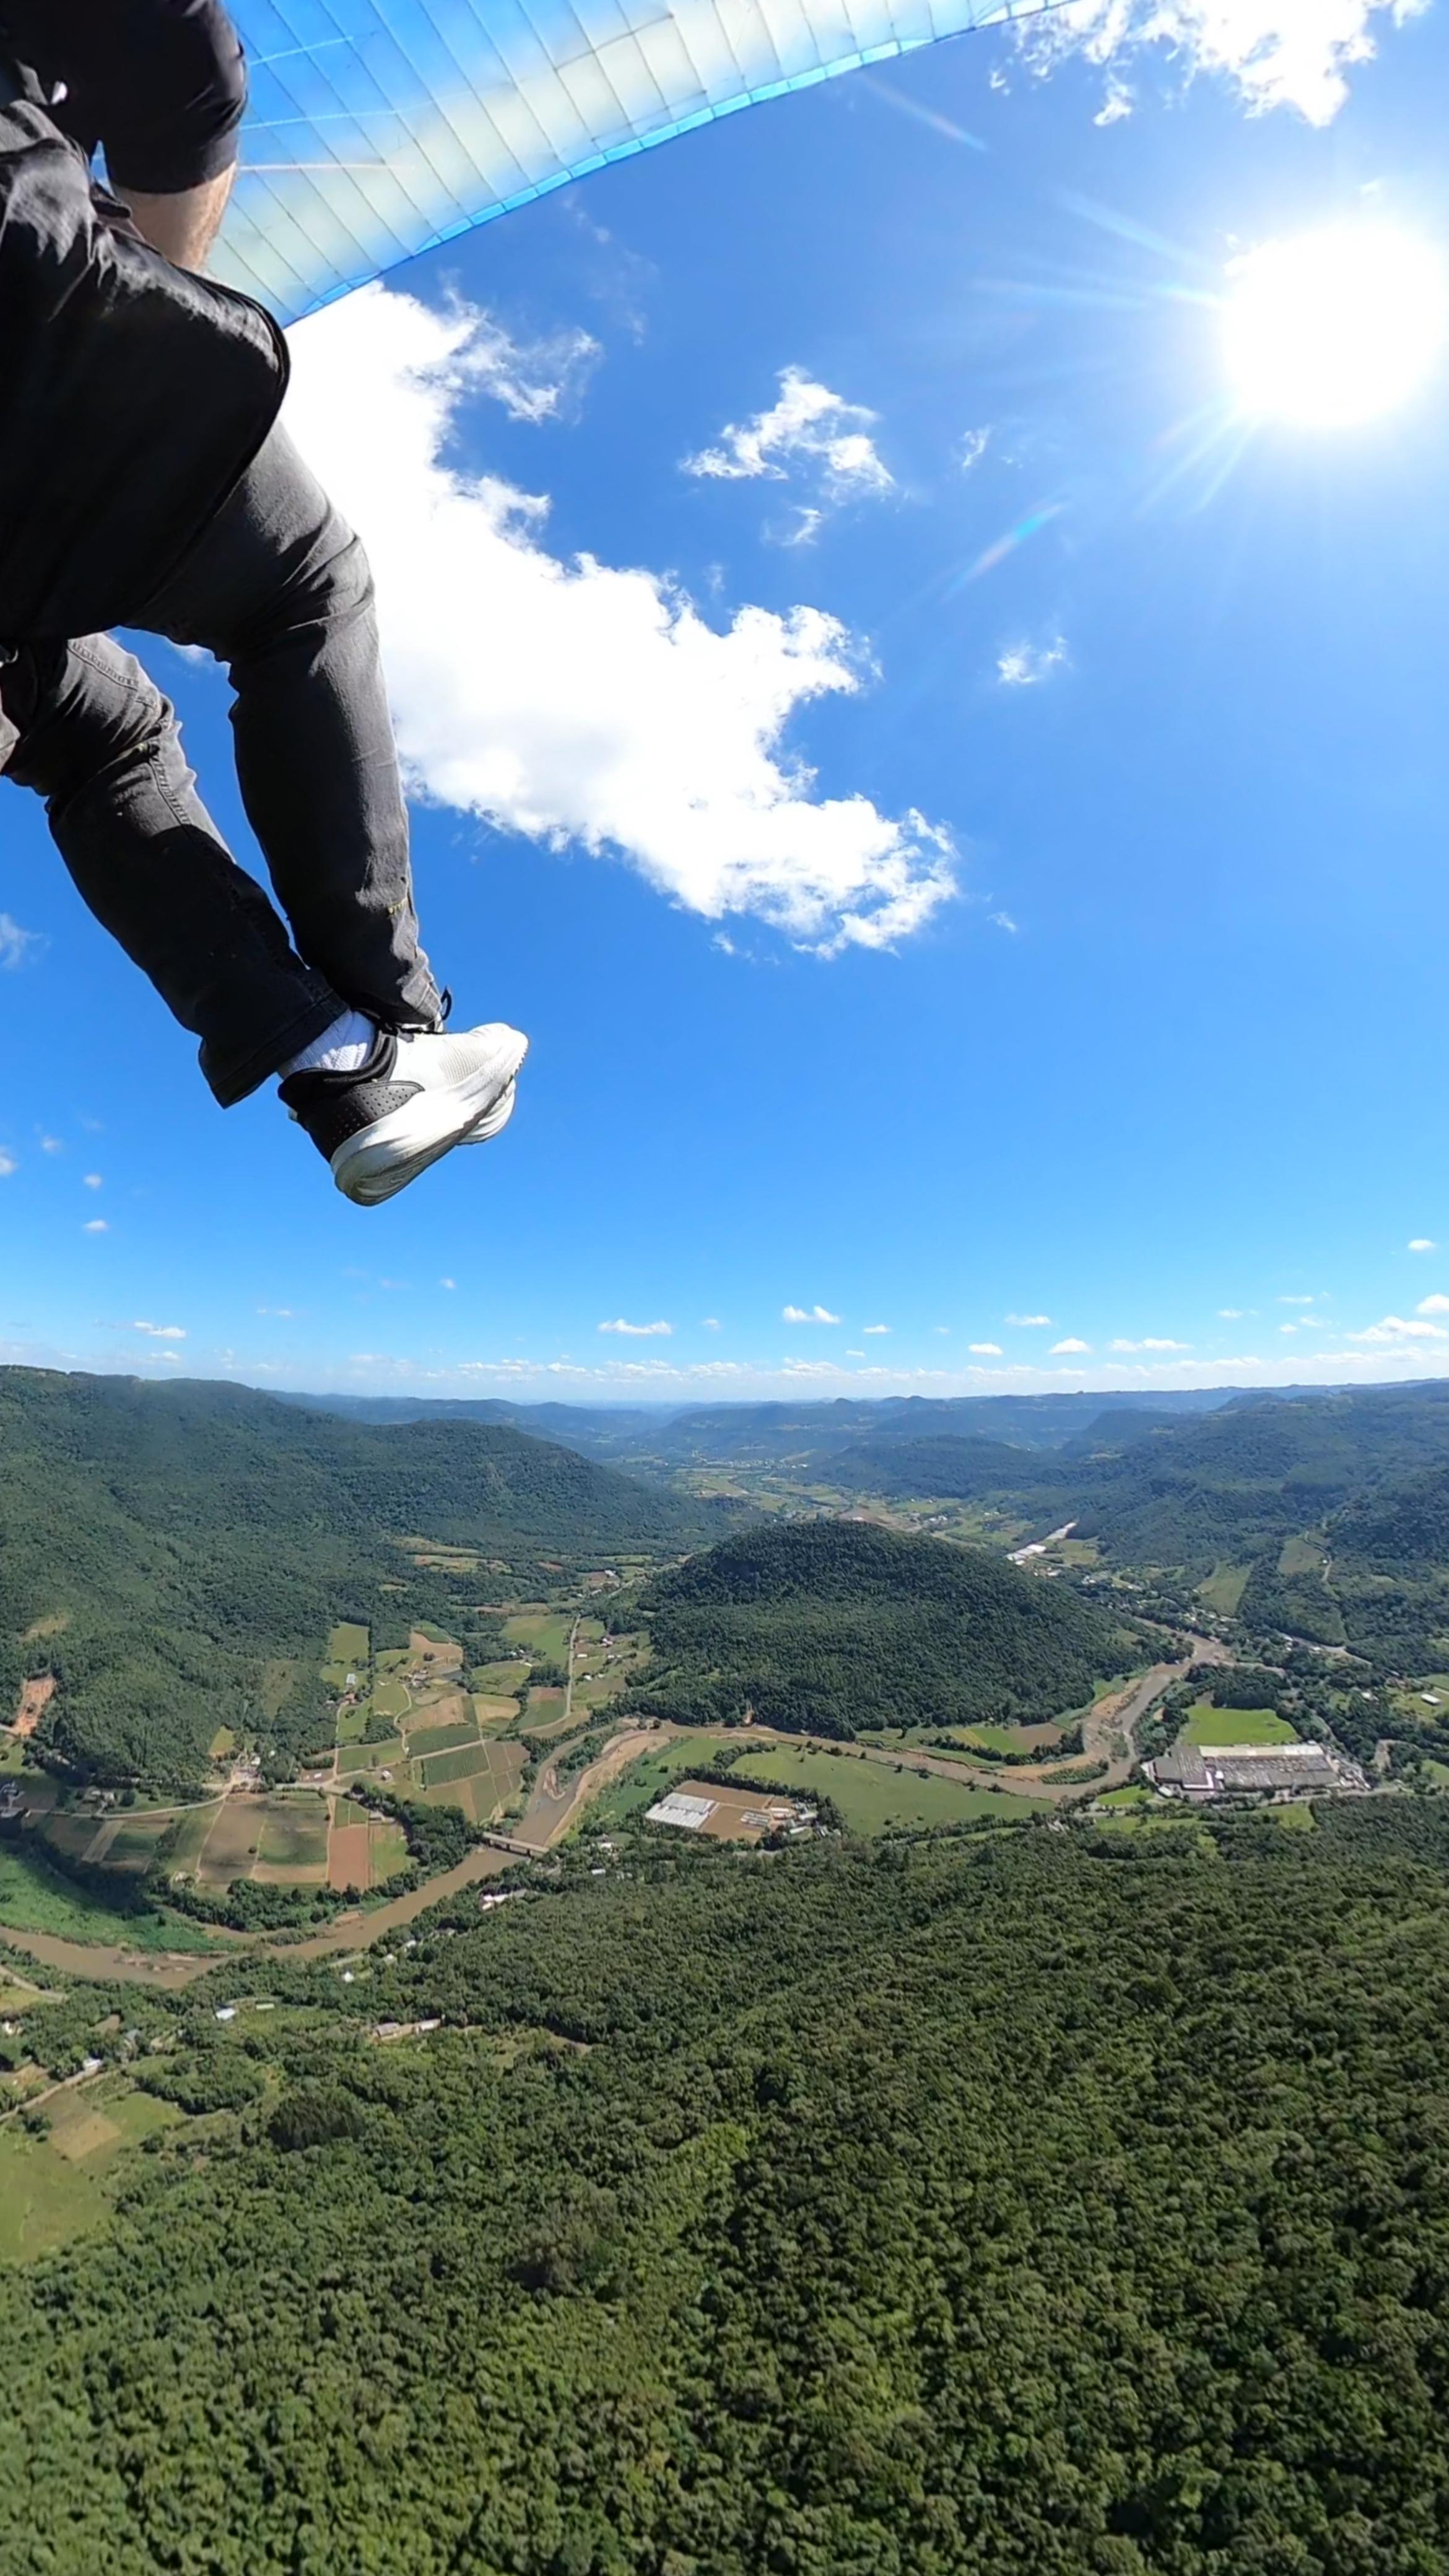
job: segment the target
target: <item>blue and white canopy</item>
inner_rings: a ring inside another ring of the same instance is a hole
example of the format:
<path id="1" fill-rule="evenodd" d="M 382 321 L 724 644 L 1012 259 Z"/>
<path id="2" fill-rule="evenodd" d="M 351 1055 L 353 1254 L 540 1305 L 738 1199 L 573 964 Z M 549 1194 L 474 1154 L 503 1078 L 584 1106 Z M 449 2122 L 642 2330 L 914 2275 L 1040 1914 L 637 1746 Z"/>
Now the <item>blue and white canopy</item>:
<path id="1" fill-rule="evenodd" d="M 251 63 L 252 101 L 242 140 L 242 169 L 214 265 L 221 276 L 261 299 L 289 321 L 427 249 L 605 165 L 755 103 L 972 29 L 1038 14 L 1054 0 L 329 0 L 232 0 Z"/>

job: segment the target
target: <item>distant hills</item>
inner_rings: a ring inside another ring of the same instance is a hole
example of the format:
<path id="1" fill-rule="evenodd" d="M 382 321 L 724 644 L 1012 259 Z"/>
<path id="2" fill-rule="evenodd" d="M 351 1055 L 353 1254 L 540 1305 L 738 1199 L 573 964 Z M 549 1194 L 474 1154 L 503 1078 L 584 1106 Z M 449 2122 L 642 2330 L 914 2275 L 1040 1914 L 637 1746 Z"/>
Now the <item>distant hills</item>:
<path id="1" fill-rule="evenodd" d="M 172 1384 L 0 1369 L 0 1707 L 11 1708 L 25 1673 L 52 1669 L 60 1685 L 43 1725 L 55 1747 L 94 1778 L 171 1782 L 196 1776 L 217 1726 L 242 1723 L 286 1756 L 316 1741 L 316 1665 L 329 1625 L 346 1616 L 383 1630 L 426 1616 L 456 1627 L 498 1585 L 494 1577 L 418 1569 L 397 1542 L 428 1537 L 508 1562 L 525 1592 L 538 1583 L 537 1559 L 592 1563 L 620 1553 L 673 1554 L 709 1535 L 707 1511 L 505 1425 L 435 1421 L 380 1428 L 304 1411 L 255 1391 L 212 1381 Z"/>
<path id="2" fill-rule="evenodd" d="M 1047 1719 L 1091 1698 L 1094 1681 L 1123 1669 L 1134 1652 L 1120 1625 L 1066 1588 L 1024 1573 L 999 1555 L 844 1519 L 777 1523 L 742 1532 L 656 1578 L 645 1597 L 655 1655 L 638 1696 L 645 1707 L 689 1721 L 754 1718 L 788 1730 L 847 1737 L 859 1729 L 894 1725 Z"/>

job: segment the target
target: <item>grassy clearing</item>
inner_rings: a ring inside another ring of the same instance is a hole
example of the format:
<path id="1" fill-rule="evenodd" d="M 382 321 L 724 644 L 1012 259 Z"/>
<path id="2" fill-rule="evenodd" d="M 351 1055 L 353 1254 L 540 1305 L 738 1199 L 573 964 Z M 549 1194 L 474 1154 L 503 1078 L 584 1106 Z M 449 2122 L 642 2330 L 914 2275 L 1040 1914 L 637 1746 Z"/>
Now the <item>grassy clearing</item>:
<path id="1" fill-rule="evenodd" d="M 272 1803 L 262 1820 L 259 1859 L 267 1868 L 309 1871 L 325 1869 L 328 1833 L 326 1805 L 320 1798 L 314 1798 L 309 1805 Z"/>
<path id="2" fill-rule="evenodd" d="M 1232 1617 L 1236 1614 L 1251 1571 L 1250 1566 L 1223 1562 L 1215 1566 L 1212 1575 L 1197 1586 L 1198 1597 L 1208 1607 L 1225 1617 Z"/>
<path id="3" fill-rule="evenodd" d="M 82 1894 L 49 1865 L 29 1837 L 22 1844 L 0 1847 L 0 1928 L 48 1934 L 83 1943 L 124 1944 L 139 1950 L 208 1950 L 219 1946 L 183 1919 L 149 1911 L 125 1912 Z"/>
<path id="4" fill-rule="evenodd" d="M 223 1725 L 216 1729 L 209 1746 L 209 1757 L 214 1763 L 226 1760 L 235 1753 L 237 1741 L 236 1735 L 230 1727 Z"/>
<path id="5" fill-rule="evenodd" d="M 1270 1710 L 1219 1709 L 1206 1702 L 1198 1702 L 1190 1710 L 1182 1734 L 1188 1744 L 1213 1747 L 1291 1743 L 1298 1740 L 1293 1725 Z"/>
<path id="6" fill-rule="evenodd" d="M 573 1621 L 567 1614 L 544 1612 L 514 1614 L 504 1622 L 504 1636 L 508 1642 L 527 1646 L 532 1652 L 559 1663 L 565 1662 Z"/>
<path id="7" fill-rule="evenodd" d="M 509 1725 L 517 1719 L 520 1713 L 520 1704 L 516 1698 L 492 1694 L 474 1694 L 471 1703 L 476 1723 L 482 1729 Z"/>
<path id="8" fill-rule="evenodd" d="M 402 1768 L 406 1759 L 405 1745 L 398 1737 L 371 1744 L 339 1747 L 337 1763 L 339 1777 L 346 1778 L 384 1769 L 397 1770 Z"/>
<path id="9" fill-rule="evenodd" d="M 1324 1552 L 1321 1544 L 1302 1537 L 1290 1537 L 1283 1542 L 1278 1563 L 1278 1574 L 1283 1577 L 1322 1574 L 1324 1562 Z"/>
<path id="10" fill-rule="evenodd" d="M 914 1827 L 990 1819 L 1004 1823 L 1028 1821 L 1047 1812 L 1041 1801 L 1003 1791 L 972 1787 L 932 1774 L 918 1776 L 908 1765 L 902 1772 L 860 1755 L 824 1753 L 779 1747 L 749 1751 L 741 1766 L 752 1777 L 808 1797 L 830 1796 L 850 1831 L 871 1835 L 896 1827 Z"/>
<path id="11" fill-rule="evenodd" d="M 107 1868 L 138 1873 L 148 1867 L 164 1834 L 169 1830 L 171 1820 L 165 1816 L 125 1815 L 117 1824 L 97 1856 Z"/>
<path id="12" fill-rule="evenodd" d="M 189 1809 L 175 1821 L 175 1841 L 167 1865 L 172 1875 L 191 1874 L 198 1869 L 201 1852 L 219 1810 L 219 1801 L 205 1806 Z"/>
<path id="13" fill-rule="evenodd" d="M 0 2261 L 27 2262 L 104 2223 L 111 2205 L 97 2180 L 59 2155 L 48 2142 L 29 2139 L 13 2122 L 0 2131 Z"/>
<path id="14" fill-rule="evenodd" d="M 459 1747 L 478 1744 L 478 1729 L 476 1720 L 471 1717 L 465 1720 L 412 1729 L 407 1737 L 410 1756 L 425 1759 L 441 1755 Z"/>
<path id="15" fill-rule="evenodd" d="M 491 1769 L 491 1749 L 475 1739 L 453 1750 L 422 1757 L 420 1768 L 424 1787 L 429 1789 L 448 1783 L 459 1781 Z"/>
<path id="16" fill-rule="evenodd" d="M 405 1836 L 401 1827 L 389 1819 L 373 1817 L 370 1821 L 370 1877 L 372 1885 L 378 1886 L 406 1866 L 409 1857 Z"/>
<path id="17" fill-rule="evenodd" d="M 362 1740 L 371 1714 L 369 1703 L 363 1699 L 351 1706 L 339 1707 L 336 1729 L 336 1741 L 339 1746 L 347 1745 Z"/>
<path id="18" fill-rule="evenodd" d="M 513 1696 L 526 1678 L 528 1665 L 520 1659 L 504 1659 L 473 1668 L 468 1675 L 468 1686 L 472 1691 L 486 1695 Z"/>
<path id="19" fill-rule="evenodd" d="M 402 1718 L 410 1712 L 412 1704 L 407 1688 L 397 1680 L 385 1680 L 378 1683 L 372 1695 L 373 1708 L 379 1717 L 391 1720 Z"/>
<path id="20" fill-rule="evenodd" d="M 1148 1810 L 1162 1803 L 1153 1791 L 1141 1784 L 1123 1786 L 1104 1793 L 1094 1804 L 1098 1808 L 1113 1811 L 1130 1812 Z"/>
<path id="21" fill-rule="evenodd" d="M 328 1660 L 355 1670 L 361 1669 L 370 1659 L 370 1629 L 358 1623 L 342 1622 L 332 1628 L 328 1641 Z"/>

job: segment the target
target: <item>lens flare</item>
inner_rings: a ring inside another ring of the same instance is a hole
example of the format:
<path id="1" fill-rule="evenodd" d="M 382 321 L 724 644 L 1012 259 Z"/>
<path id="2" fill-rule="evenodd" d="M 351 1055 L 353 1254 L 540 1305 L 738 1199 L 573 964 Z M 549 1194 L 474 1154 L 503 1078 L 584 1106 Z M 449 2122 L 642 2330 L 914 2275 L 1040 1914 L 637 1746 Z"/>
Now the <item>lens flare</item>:
<path id="1" fill-rule="evenodd" d="M 1408 399 L 1428 377 L 1442 349 L 1446 327 L 1446 279 L 1443 259 L 1428 243 L 1398 231 L 1355 223 L 1265 243 L 1232 263 L 1223 310 L 1224 352 L 1238 407 L 1244 415 L 1323 430 L 1351 426 L 1387 413 Z"/>

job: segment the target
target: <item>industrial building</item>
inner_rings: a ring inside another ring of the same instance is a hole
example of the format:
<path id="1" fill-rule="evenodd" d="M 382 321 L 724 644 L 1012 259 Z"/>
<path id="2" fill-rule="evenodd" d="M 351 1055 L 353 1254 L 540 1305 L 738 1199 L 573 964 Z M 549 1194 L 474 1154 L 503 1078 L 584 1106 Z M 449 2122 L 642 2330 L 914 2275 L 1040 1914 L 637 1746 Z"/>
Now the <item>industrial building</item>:
<path id="1" fill-rule="evenodd" d="M 1203 1803 L 1219 1797 L 1247 1794 L 1282 1799 L 1329 1793 L 1367 1794 L 1369 1784 L 1360 1768 L 1330 1746 L 1314 1740 L 1268 1745 L 1202 1746 L 1180 1740 L 1168 1752 L 1142 1765 L 1146 1776 L 1162 1795 Z"/>

